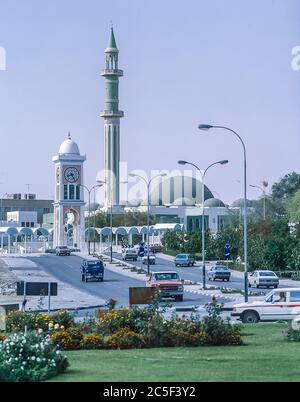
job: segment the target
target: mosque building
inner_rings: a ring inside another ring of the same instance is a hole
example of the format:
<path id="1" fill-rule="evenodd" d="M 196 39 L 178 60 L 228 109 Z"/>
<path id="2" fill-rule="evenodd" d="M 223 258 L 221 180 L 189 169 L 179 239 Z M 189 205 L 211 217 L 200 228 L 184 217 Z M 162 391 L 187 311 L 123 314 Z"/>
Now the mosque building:
<path id="1" fill-rule="evenodd" d="M 104 179 L 105 185 L 104 202 L 104 210 L 108 210 L 111 204 L 117 212 L 117 207 L 127 210 L 147 211 L 147 195 L 144 199 L 137 194 L 131 199 L 120 199 L 120 118 L 124 117 L 124 112 L 119 110 L 119 77 L 123 77 L 123 71 L 119 69 L 119 54 L 113 28 L 111 27 L 109 42 L 105 52 L 105 69 L 100 73 L 105 79 L 105 89 L 104 110 L 99 114 L 104 120 Z M 150 198 L 150 213 L 156 216 L 160 223 L 181 223 L 189 230 L 196 230 L 202 227 L 202 184 L 201 179 L 182 174 L 178 174 L 170 177 L 160 178 L 158 182 L 153 182 Z M 204 195 L 205 203 L 205 226 L 215 232 L 221 228 L 230 214 L 229 210 L 222 201 L 215 199 L 211 191 L 206 186 Z M 145 183 L 141 182 L 141 193 L 142 187 Z"/>

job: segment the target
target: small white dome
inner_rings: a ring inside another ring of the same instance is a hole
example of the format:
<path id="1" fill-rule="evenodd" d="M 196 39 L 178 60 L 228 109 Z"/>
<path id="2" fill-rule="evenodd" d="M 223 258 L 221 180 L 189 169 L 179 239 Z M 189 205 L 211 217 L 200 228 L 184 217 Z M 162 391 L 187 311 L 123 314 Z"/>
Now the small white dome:
<path id="1" fill-rule="evenodd" d="M 59 149 L 59 154 L 69 154 L 80 155 L 79 149 L 77 144 L 69 137 L 61 144 L 61 145 Z"/>

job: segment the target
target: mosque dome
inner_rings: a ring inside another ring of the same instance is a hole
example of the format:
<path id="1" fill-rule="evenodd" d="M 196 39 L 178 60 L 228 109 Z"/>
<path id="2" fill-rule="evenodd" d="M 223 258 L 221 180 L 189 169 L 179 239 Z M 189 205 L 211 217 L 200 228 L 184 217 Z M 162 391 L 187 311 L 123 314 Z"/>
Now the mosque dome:
<path id="1" fill-rule="evenodd" d="M 231 204 L 231 207 L 240 207 L 238 208 L 244 207 L 244 200 L 245 199 L 241 198 L 236 200 Z M 251 206 L 251 201 L 247 199 L 246 202 L 246 204 L 248 207 Z"/>
<path id="2" fill-rule="evenodd" d="M 67 154 L 76 155 L 80 155 L 80 152 L 77 143 L 72 140 L 69 133 L 67 140 L 64 140 L 59 149 L 59 154 Z"/>
<path id="3" fill-rule="evenodd" d="M 204 203 L 204 207 L 225 207 L 225 205 L 220 199 L 214 198 L 208 198 Z"/>
<path id="4" fill-rule="evenodd" d="M 151 191 L 150 202 L 151 205 L 156 206 L 172 205 L 181 206 L 190 206 L 202 203 L 202 182 L 192 176 L 176 175 L 175 176 L 171 176 L 164 179 L 159 183 L 155 186 L 153 185 L 153 190 Z M 213 195 L 209 189 L 205 186 L 204 189 L 204 199 L 213 198 Z M 147 199 L 144 199 L 142 205 L 147 205 Z"/>

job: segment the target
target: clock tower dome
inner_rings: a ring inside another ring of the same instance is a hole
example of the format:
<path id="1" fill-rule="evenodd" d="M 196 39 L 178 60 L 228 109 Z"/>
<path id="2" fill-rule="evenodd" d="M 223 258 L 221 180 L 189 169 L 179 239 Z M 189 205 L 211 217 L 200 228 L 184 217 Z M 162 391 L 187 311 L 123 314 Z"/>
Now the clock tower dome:
<path id="1" fill-rule="evenodd" d="M 86 159 L 86 155 L 81 155 L 77 144 L 71 139 L 70 132 L 67 139 L 60 146 L 58 154 L 51 159 L 55 165 L 54 222 L 53 248 L 60 245 L 69 245 L 67 246 L 82 248 L 84 241 L 84 232 L 85 228 L 84 219 L 84 208 L 85 204 L 84 199 L 83 164 Z"/>

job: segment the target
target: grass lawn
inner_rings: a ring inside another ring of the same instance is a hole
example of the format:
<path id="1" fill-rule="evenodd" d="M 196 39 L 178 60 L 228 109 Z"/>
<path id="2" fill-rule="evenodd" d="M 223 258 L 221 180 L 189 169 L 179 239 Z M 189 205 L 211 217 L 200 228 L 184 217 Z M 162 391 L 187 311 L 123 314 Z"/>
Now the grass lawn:
<path id="1" fill-rule="evenodd" d="M 283 338 L 283 332 L 288 326 L 283 323 L 275 323 L 271 324 L 254 324 L 244 326 L 243 332 L 244 346 L 220 347 L 163 348 L 132 350 L 118 350 L 80 351 L 66 352 L 71 365 L 65 374 L 52 379 L 52 381 L 74 382 L 89 381 L 172 381 L 300 381 L 300 343 L 288 342 Z"/>

